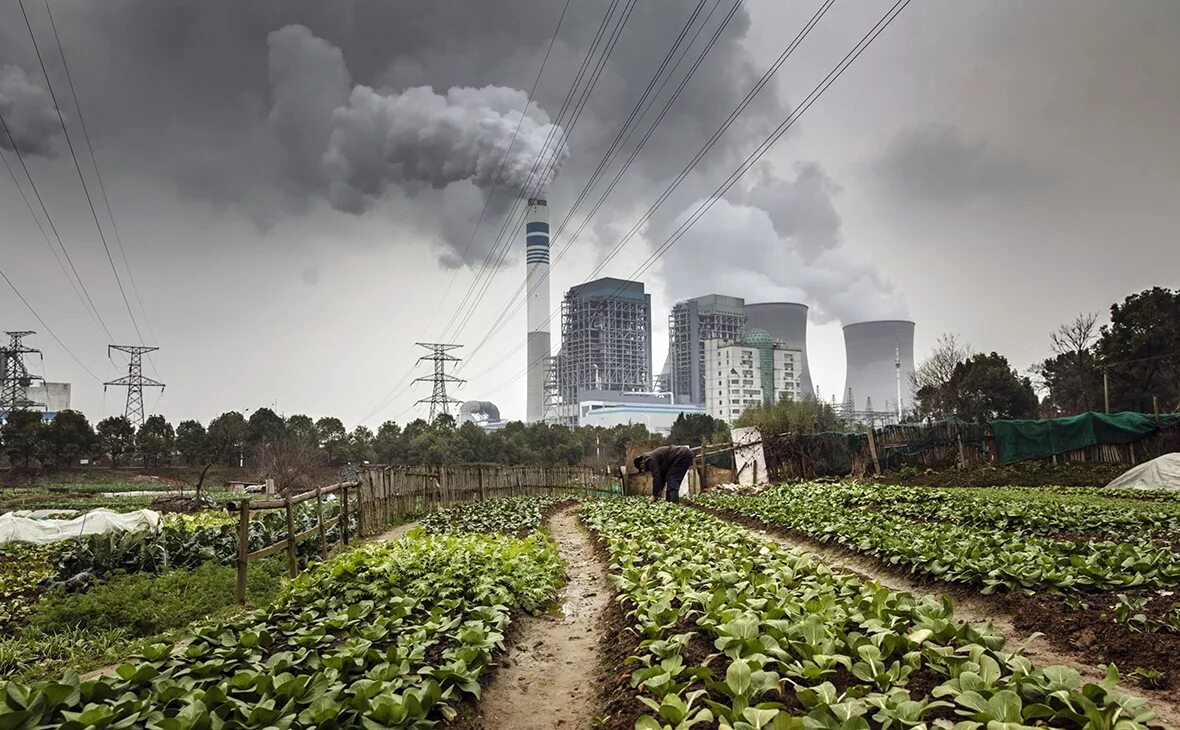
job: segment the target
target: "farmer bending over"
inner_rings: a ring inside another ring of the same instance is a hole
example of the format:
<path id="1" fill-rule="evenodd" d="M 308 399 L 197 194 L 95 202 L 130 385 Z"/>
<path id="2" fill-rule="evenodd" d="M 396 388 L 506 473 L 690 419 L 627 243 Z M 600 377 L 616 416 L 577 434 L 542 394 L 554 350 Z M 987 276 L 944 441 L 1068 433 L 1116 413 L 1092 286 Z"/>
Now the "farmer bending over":
<path id="1" fill-rule="evenodd" d="M 658 501 L 665 490 L 667 502 L 679 503 L 679 488 L 686 474 L 693 464 L 694 459 L 692 449 L 686 446 L 676 445 L 674 446 L 662 446 L 634 458 L 634 465 L 639 472 L 650 471 L 652 475 L 653 494 L 652 501 Z"/>

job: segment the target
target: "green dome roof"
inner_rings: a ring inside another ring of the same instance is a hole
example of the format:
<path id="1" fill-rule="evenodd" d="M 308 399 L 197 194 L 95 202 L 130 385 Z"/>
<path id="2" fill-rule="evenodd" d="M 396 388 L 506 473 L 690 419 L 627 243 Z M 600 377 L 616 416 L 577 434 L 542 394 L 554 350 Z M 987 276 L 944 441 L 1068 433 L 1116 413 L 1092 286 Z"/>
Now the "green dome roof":
<path id="1" fill-rule="evenodd" d="M 755 346 L 766 346 L 772 344 L 772 339 L 769 333 L 762 329 L 756 328 L 746 329 L 742 342 L 746 345 Z"/>

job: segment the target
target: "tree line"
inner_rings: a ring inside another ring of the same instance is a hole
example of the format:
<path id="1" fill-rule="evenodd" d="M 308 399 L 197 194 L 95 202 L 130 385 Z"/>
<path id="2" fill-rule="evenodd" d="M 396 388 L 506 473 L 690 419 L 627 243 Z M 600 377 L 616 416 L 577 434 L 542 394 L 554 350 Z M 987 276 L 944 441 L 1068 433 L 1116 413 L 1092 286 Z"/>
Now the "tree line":
<path id="1" fill-rule="evenodd" d="M 0 429 L 0 448 L 14 468 L 49 470 L 71 468 L 85 459 L 114 467 L 136 465 L 144 467 L 183 466 L 199 468 L 198 486 L 212 466 L 249 466 L 276 480 L 280 488 L 295 484 L 319 467 L 348 464 L 439 465 L 446 463 L 477 463 L 515 465 L 587 465 L 604 469 L 622 462 L 628 442 L 663 443 L 665 438 L 649 432 L 644 425 L 569 428 L 556 425 L 512 422 L 497 431 L 487 431 L 471 421 L 458 424 L 450 415 L 439 416 L 432 424 L 420 418 L 403 425 L 388 420 L 374 431 L 360 424 L 349 431 L 338 417 L 313 418 L 300 414 L 284 417 L 265 407 L 246 416 L 233 410 L 205 422 L 185 419 L 174 426 L 161 415 L 149 416 L 137 430 L 123 415 L 104 418 L 92 427 L 83 412 L 63 410 L 47 423 L 37 411 L 13 411 Z M 695 445 L 707 440 L 725 440 L 729 435 L 724 423 L 699 413 L 677 420 L 670 440 Z"/>
<path id="2" fill-rule="evenodd" d="M 930 357 L 917 366 L 912 382 L 915 404 L 913 417 L 920 420 L 957 416 L 966 420 L 983 421 L 1001 418 L 1052 418 L 1105 410 L 1108 398 L 1110 411 L 1168 412 L 1180 409 L 1180 291 L 1156 287 L 1131 295 L 1110 307 L 1109 321 L 1100 325 L 1098 313 L 1081 313 L 1049 334 L 1050 356 L 1034 364 L 1025 375 L 1016 371 L 1005 357 L 997 353 L 976 353 L 953 333 L 941 336 Z"/>

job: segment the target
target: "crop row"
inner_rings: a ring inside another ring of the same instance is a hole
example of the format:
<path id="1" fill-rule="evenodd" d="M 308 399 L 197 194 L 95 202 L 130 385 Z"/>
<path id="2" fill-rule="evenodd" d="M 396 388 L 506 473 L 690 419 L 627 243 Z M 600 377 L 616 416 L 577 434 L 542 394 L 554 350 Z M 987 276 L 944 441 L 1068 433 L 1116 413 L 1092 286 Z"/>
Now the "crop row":
<path id="1" fill-rule="evenodd" d="M 83 681 L 69 674 L 62 681 L 26 686 L 12 682 L 1 688 L 0 727 L 141 727 L 178 730 L 230 727 L 257 728 L 429 727 L 453 716 L 460 700 L 479 695 L 479 683 L 494 651 L 502 647 L 503 635 L 514 607 L 534 612 L 551 600 L 563 577 L 554 542 L 539 531 L 525 538 L 478 534 L 433 535 L 418 530 L 399 542 L 363 545 L 299 576 L 276 604 L 236 620 L 195 630 L 188 644 L 158 645 L 118 669 L 116 677 Z"/>
<path id="2" fill-rule="evenodd" d="M 545 509 L 568 498 L 562 496 L 542 497 L 525 496 L 507 498 L 464 504 L 432 512 L 418 522 L 422 528 L 432 533 L 473 532 L 514 534 L 531 532 L 541 526 Z"/>
<path id="3" fill-rule="evenodd" d="M 1052 488 L 1036 490 L 1018 488 L 938 489 L 874 485 L 870 486 L 842 485 L 839 491 L 840 500 L 848 506 L 881 507 L 892 513 L 915 519 L 991 527 L 1047 536 L 1063 533 L 1089 533 L 1106 538 L 1137 539 L 1149 536 L 1171 540 L 1180 535 L 1180 505 L 1109 498 L 1105 495 L 1086 495 L 1064 494 Z"/>
<path id="4" fill-rule="evenodd" d="M 1112 669 L 1102 684 L 1083 684 L 1075 671 L 1062 667 L 1035 668 L 1026 657 L 1003 651 L 1003 637 L 955 621 L 950 600 L 918 599 L 845 574 L 836 574 L 817 560 L 753 538 L 748 532 L 699 511 L 633 500 L 609 500 L 584 504 L 582 516 L 607 545 L 614 581 L 639 638 L 631 683 L 650 712 L 635 724 L 640 730 L 678 730 L 698 725 L 750 729 L 909 727 L 936 721 L 957 721 L 956 728 L 1014 728 L 1026 726 L 1143 728 L 1151 716 L 1143 701 L 1113 690 L 1118 673 Z"/>
<path id="5" fill-rule="evenodd" d="M 734 513 L 784 527 L 826 542 L 833 542 L 943 580 L 979 585 L 984 594 L 1002 590 L 1033 591 L 1043 589 L 1106 590 L 1136 587 L 1154 587 L 1180 585 L 1180 555 L 1145 540 L 1119 543 L 1057 540 L 990 527 L 934 522 L 921 523 L 880 511 L 850 509 L 844 495 L 858 487 L 823 484 L 805 484 L 779 487 L 755 497 L 708 495 L 696 499 L 697 504 Z"/>

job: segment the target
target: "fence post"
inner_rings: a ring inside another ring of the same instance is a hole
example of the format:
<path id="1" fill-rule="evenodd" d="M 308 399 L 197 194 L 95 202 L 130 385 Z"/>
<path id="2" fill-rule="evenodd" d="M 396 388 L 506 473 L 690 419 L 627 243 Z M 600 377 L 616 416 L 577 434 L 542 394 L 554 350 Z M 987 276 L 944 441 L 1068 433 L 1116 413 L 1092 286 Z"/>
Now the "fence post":
<path id="1" fill-rule="evenodd" d="M 874 428 L 870 425 L 867 430 L 868 443 L 871 457 L 872 457 L 875 476 L 881 476 L 881 468 L 875 441 Z"/>
<path id="2" fill-rule="evenodd" d="M 295 534 L 294 526 L 293 509 L 289 496 L 284 497 L 287 529 L 287 542 L 288 564 L 289 577 L 294 578 L 298 575 L 298 566 L 296 550 L 297 546 L 294 538 Z"/>
<path id="3" fill-rule="evenodd" d="M 479 497 L 480 501 L 486 501 L 484 482 L 483 468 L 482 465 L 478 467 L 478 479 Z"/>
<path id="4" fill-rule="evenodd" d="M 965 453 L 961 435 L 961 433 L 957 433 L 956 436 L 958 452 L 958 466 L 960 470 L 966 469 L 966 464 Z"/>
<path id="5" fill-rule="evenodd" d="M 342 542 L 346 547 L 349 543 L 349 531 L 348 527 L 349 521 L 349 485 L 342 488 L 342 495 L 340 524 Z"/>
<path id="6" fill-rule="evenodd" d="M 239 544 L 237 564 L 236 600 L 239 605 L 245 604 L 246 596 L 249 546 L 249 498 L 243 498 L 239 505 L 239 515 L 238 534 Z"/>
<path id="7" fill-rule="evenodd" d="M 326 538 L 326 531 L 324 525 L 324 515 L 323 508 L 321 486 L 316 486 L 316 504 L 318 524 L 318 530 L 321 548 L 321 559 L 327 560 L 328 548 Z"/>

